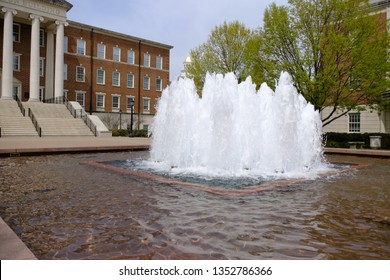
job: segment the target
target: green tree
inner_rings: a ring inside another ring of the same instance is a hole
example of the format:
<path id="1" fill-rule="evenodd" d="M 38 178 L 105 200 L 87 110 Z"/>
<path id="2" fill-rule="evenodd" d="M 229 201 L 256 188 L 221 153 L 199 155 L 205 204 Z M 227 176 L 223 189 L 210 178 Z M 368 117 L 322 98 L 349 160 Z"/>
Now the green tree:
<path id="1" fill-rule="evenodd" d="M 279 6 L 272 4 L 265 10 L 263 27 L 260 32 L 259 51 L 260 57 L 259 62 L 264 70 L 262 74 L 267 81 L 272 83 L 282 71 L 287 71 L 292 75 L 295 85 L 300 93 L 320 111 L 327 107 L 331 107 L 330 113 L 322 116 L 324 126 L 330 123 L 341 116 L 335 113 L 337 109 L 342 109 L 344 114 L 362 104 L 373 106 L 380 104 L 381 100 L 381 95 L 389 86 L 389 81 L 386 77 L 389 67 L 387 56 L 389 44 L 386 28 L 386 18 L 375 14 L 366 0 L 289 0 L 289 6 Z"/>
<path id="2" fill-rule="evenodd" d="M 199 90 L 203 87 L 205 76 L 207 72 L 224 73 L 233 72 L 239 80 L 245 77 L 243 75 L 244 66 L 243 59 L 246 46 L 248 41 L 251 37 L 252 31 L 237 21 L 229 23 L 224 22 L 222 25 L 216 27 L 211 33 L 207 41 L 190 52 L 192 63 L 188 66 L 186 70 L 189 76 L 193 78 Z"/>

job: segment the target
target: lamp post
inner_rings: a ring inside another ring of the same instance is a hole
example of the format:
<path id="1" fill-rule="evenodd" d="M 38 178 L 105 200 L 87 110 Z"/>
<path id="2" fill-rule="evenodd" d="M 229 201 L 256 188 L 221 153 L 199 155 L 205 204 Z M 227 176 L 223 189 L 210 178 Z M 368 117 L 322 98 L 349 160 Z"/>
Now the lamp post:
<path id="1" fill-rule="evenodd" d="M 119 109 L 120 121 L 119 119 L 120 124 L 119 125 L 119 129 L 122 129 L 122 111 L 123 110 Z"/>
<path id="2" fill-rule="evenodd" d="M 132 99 L 130 100 L 131 114 L 130 130 L 130 135 L 128 136 L 133 137 L 133 115 L 134 103 L 134 99 Z"/>

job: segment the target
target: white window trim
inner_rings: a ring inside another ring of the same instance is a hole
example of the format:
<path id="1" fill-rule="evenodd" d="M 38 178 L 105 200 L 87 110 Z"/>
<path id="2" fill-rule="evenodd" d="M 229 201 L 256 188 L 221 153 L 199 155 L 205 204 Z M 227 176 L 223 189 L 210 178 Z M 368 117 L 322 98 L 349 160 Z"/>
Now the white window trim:
<path id="1" fill-rule="evenodd" d="M 78 98 L 77 97 L 80 93 L 83 97 L 83 104 L 80 104 L 84 109 L 85 105 L 85 96 L 86 92 L 84 91 L 75 91 L 75 101 L 78 102 Z"/>
<path id="2" fill-rule="evenodd" d="M 105 105 L 105 101 L 106 93 L 98 92 L 96 94 L 96 107 L 97 111 L 104 111 Z M 101 106 L 98 105 L 98 96 L 102 96 L 103 98 L 103 105 Z"/>
<path id="3" fill-rule="evenodd" d="M 18 33 L 17 40 L 14 40 L 12 41 L 15 42 L 20 43 L 21 41 L 21 33 L 20 35 L 21 31 L 21 25 L 17 23 L 13 23 L 13 26 L 18 26 Z M 14 31 L 13 33 L 13 39 L 14 39 Z"/>
<path id="4" fill-rule="evenodd" d="M 143 81 L 143 89 L 146 90 L 150 90 L 150 80 L 151 80 L 149 76 L 147 75 L 145 75 Z M 145 88 L 145 78 L 148 78 L 148 84 L 147 88 Z"/>
<path id="5" fill-rule="evenodd" d="M 13 71 L 20 71 L 21 67 L 20 65 L 21 61 L 21 54 L 14 53 L 13 56 Z M 14 68 L 15 64 L 14 63 L 14 59 L 17 58 L 18 62 L 17 64 L 17 68 Z"/>
<path id="6" fill-rule="evenodd" d="M 151 100 L 151 98 L 145 97 L 144 96 L 142 105 L 143 111 L 146 114 L 150 114 Z M 145 109 L 145 103 L 143 102 L 148 101 L 148 109 Z"/>
<path id="7" fill-rule="evenodd" d="M 353 112 L 348 114 L 348 133 L 361 133 L 361 113 L 355 112 Z M 359 116 L 359 122 L 353 121 L 355 122 L 351 122 L 351 119 L 352 115 Z M 359 129 L 358 130 L 354 129 L 355 130 L 351 130 L 351 124 L 354 124 L 356 126 L 357 123 L 359 127 Z"/>
<path id="8" fill-rule="evenodd" d="M 116 87 L 120 87 L 120 80 L 121 76 L 120 78 L 121 74 L 120 76 L 121 73 L 118 71 L 113 71 L 112 74 L 112 86 Z M 114 84 L 115 79 L 114 78 L 114 74 L 118 73 L 116 74 L 118 74 L 118 82 L 117 86 L 116 84 Z"/>
<path id="9" fill-rule="evenodd" d="M 98 59 L 106 59 L 106 45 L 102 43 L 98 43 L 98 50 L 97 55 Z M 103 46 L 103 57 L 100 57 L 99 54 L 100 53 L 99 50 L 99 46 Z"/>
<path id="10" fill-rule="evenodd" d="M 158 92 L 162 92 L 163 88 L 163 81 L 161 77 L 157 77 L 156 80 L 156 91 Z M 160 89 L 158 89 L 157 85 L 157 81 L 160 80 Z"/>
<path id="11" fill-rule="evenodd" d="M 117 62 L 121 62 L 121 48 L 117 47 L 113 47 L 113 61 Z M 119 51 L 118 56 L 118 60 L 115 59 L 115 50 L 118 50 Z"/>
<path id="12" fill-rule="evenodd" d="M 112 112 L 119 112 L 120 110 L 120 99 L 121 95 L 117 94 L 111 94 L 111 98 L 112 104 L 111 102 Z M 114 97 L 117 97 L 118 99 L 118 107 L 114 107 Z"/>
<path id="13" fill-rule="evenodd" d="M 68 65 L 66 64 L 64 64 L 63 71 L 64 71 L 63 74 L 63 79 L 65 82 L 68 78 Z"/>
<path id="14" fill-rule="evenodd" d="M 147 52 L 145 53 L 144 54 L 144 65 L 142 66 L 150 68 L 151 66 L 150 67 L 151 63 L 151 55 Z M 148 59 L 146 59 L 146 56 L 148 56 Z M 146 63 L 147 62 L 149 63 Z"/>
<path id="15" fill-rule="evenodd" d="M 43 57 L 41 57 L 39 62 L 40 64 L 40 77 L 44 77 L 45 69 L 45 58 Z"/>
<path id="16" fill-rule="evenodd" d="M 127 88 L 134 88 L 134 82 L 135 78 L 133 73 L 128 73 L 127 76 L 127 82 L 126 80 L 127 84 Z M 132 84 L 133 85 L 129 86 L 129 76 L 132 75 Z"/>
<path id="17" fill-rule="evenodd" d="M 156 68 L 160 70 L 164 69 L 163 68 L 163 57 L 161 55 L 157 55 L 159 56 L 156 56 Z M 160 59 L 160 66 L 159 68 L 159 64 L 158 62 Z"/>
<path id="18" fill-rule="evenodd" d="M 82 82 L 84 83 L 85 81 L 85 67 L 80 65 L 81 66 L 76 66 L 76 82 Z M 82 80 L 78 80 L 78 69 L 81 68 L 83 69 L 83 80 L 81 81 Z"/>
<path id="19" fill-rule="evenodd" d="M 64 44 L 64 53 L 68 53 L 68 37 L 66 36 L 64 36 L 64 42 L 63 40 Z"/>
<path id="20" fill-rule="evenodd" d="M 135 96 L 129 95 L 127 95 L 126 98 L 126 108 L 128 113 L 131 113 L 131 107 L 128 106 L 129 103 L 128 102 L 129 99 L 133 99 L 134 103 L 133 108 L 133 112 L 134 114 L 135 100 Z"/>
<path id="21" fill-rule="evenodd" d="M 86 53 L 86 41 L 83 39 L 77 39 L 76 48 L 77 48 L 76 50 L 76 54 L 79 55 L 84 55 L 85 57 Z M 79 53 L 79 42 L 83 43 L 83 53 Z"/>
<path id="22" fill-rule="evenodd" d="M 134 65 L 135 56 L 135 52 L 132 50 L 128 50 L 127 57 L 127 63 L 133 65 Z M 133 55 L 132 54 L 132 59 L 133 60 L 129 61 L 129 54 L 131 51 Z"/>
<path id="23" fill-rule="evenodd" d="M 96 72 L 97 78 L 97 84 L 100 85 L 105 85 L 105 73 L 106 71 L 102 69 L 97 69 L 97 74 Z M 103 73 L 103 80 L 100 84 L 99 79 L 99 71 L 102 71 Z"/>

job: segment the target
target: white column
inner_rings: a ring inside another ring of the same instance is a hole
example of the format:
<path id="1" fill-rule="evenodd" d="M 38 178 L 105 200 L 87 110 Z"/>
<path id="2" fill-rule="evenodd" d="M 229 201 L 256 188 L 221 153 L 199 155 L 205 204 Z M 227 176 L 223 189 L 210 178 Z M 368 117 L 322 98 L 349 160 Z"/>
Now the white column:
<path id="1" fill-rule="evenodd" d="M 45 79 L 45 94 L 46 99 L 54 98 L 54 33 L 52 29 L 47 29 L 47 34 L 46 41 L 47 39 L 46 48 L 46 60 Z"/>
<path id="2" fill-rule="evenodd" d="M 3 57 L 2 72 L 1 95 L 1 99 L 13 99 L 13 16 L 17 14 L 16 10 L 6 8 L 2 8 L 2 12 L 4 12 L 4 25 L 3 48 Z"/>
<path id="3" fill-rule="evenodd" d="M 40 50 L 40 45 L 39 41 L 40 37 L 40 22 L 43 21 L 43 18 L 39 16 L 31 14 L 30 17 L 32 19 L 31 36 L 30 64 L 30 95 L 29 102 L 35 102 L 39 101 L 40 74 L 39 72 Z"/>
<path id="4" fill-rule="evenodd" d="M 64 82 L 63 78 L 64 64 L 64 26 L 68 26 L 66 22 L 56 21 L 57 28 L 56 37 L 56 43 L 55 64 L 55 73 L 54 92 L 55 98 L 62 98 L 63 96 L 63 92 Z"/>

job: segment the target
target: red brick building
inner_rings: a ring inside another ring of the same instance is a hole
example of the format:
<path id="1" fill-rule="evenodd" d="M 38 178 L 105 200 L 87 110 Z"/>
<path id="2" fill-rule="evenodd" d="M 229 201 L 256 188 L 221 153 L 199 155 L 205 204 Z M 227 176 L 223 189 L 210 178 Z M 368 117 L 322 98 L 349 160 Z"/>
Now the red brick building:
<path id="1" fill-rule="evenodd" d="M 1 87 L 0 95 L 2 99 L 18 98 L 23 101 L 57 102 L 65 97 L 71 101 L 78 101 L 88 113 L 98 115 L 109 128 L 120 127 L 127 128 L 130 123 L 130 115 L 133 107 L 133 129 L 147 129 L 155 112 L 155 105 L 163 90 L 169 83 L 169 72 L 170 50 L 172 46 L 67 20 L 66 12 L 73 7 L 69 2 L 61 0 L 30 0 L 26 1 L 12 0 L 5 0 L 0 2 L 0 53 L 1 75 L 6 74 L 1 80 L 6 85 Z M 39 51 L 37 45 L 39 36 Z"/>

